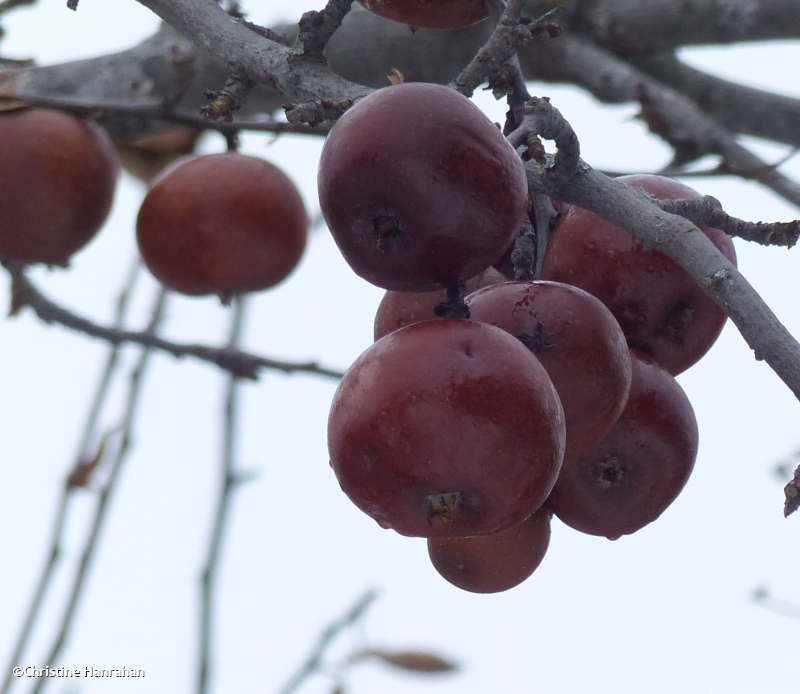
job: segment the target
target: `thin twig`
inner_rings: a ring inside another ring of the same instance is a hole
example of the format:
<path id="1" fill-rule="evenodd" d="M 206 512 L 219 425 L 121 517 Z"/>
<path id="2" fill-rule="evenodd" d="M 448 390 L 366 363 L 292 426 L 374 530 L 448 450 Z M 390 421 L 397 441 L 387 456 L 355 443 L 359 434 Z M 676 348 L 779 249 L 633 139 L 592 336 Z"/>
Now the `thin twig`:
<path id="1" fill-rule="evenodd" d="M 30 5 L 35 4 L 37 0 L 3 0 L 0 4 L 0 15 L 14 8 L 26 5 Z"/>
<path id="2" fill-rule="evenodd" d="M 304 662 L 279 691 L 279 694 L 292 694 L 305 680 L 309 676 L 319 670 L 322 664 L 322 659 L 329 644 L 340 632 L 360 619 L 368 608 L 377 597 L 377 590 L 369 589 L 341 616 L 326 627 L 320 634 L 314 647 Z"/>
<path id="3" fill-rule="evenodd" d="M 209 103 L 202 107 L 200 111 L 205 118 L 212 122 L 222 122 L 231 123 L 233 119 L 233 113 L 241 108 L 244 101 L 255 86 L 253 82 L 235 69 L 230 71 L 223 87 L 217 90 L 206 90 L 205 96 L 209 99 Z"/>
<path id="4" fill-rule="evenodd" d="M 21 663 L 21 658 L 27 646 L 34 626 L 50 586 L 62 549 L 62 538 L 70 502 L 76 488 L 68 483 L 73 471 L 86 457 L 90 442 L 97 429 L 99 417 L 106 399 L 112 379 L 117 369 L 120 347 L 114 344 L 110 350 L 92 401 L 77 448 L 75 459 L 65 477 L 53 522 L 45 562 L 40 573 L 12 654 L 9 660 L 0 694 L 7 694 L 13 684 L 12 669 Z M 117 327 L 123 325 L 130 299 L 140 267 L 138 256 L 125 280 L 117 301 L 114 323 Z"/>
<path id="5" fill-rule="evenodd" d="M 233 130 L 245 130 L 278 134 L 286 133 L 325 136 L 330 129 L 329 125 L 312 126 L 305 124 L 270 119 L 248 120 L 244 119 L 212 120 L 201 114 L 173 109 L 172 105 L 160 99 L 146 99 L 126 100 L 103 98 L 88 98 L 76 95 L 40 95 L 23 99 L 27 105 L 60 109 L 80 115 L 98 118 L 101 122 L 108 114 L 123 115 L 136 115 L 170 123 L 195 126 L 200 129 L 215 130 L 223 133 Z"/>
<path id="6" fill-rule="evenodd" d="M 310 11 L 303 14 L 300 20 L 298 35 L 291 52 L 295 55 L 320 61 L 324 61 L 323 52 L 330 38 L 339 27 L 346 14 L 350 11 L 353 0 L 329 0 L 322 11 Z"/>
<path id="7" fill-rule="evenodd" d="M 198 694 L 204 694 L 208 691 L 211 668 L 212 639 L 214 616 L 213 611 L 217 572 L 221 557 L 221 549 L 232 497 L 231 493 L 239 480 L 234 471 L 239 382 L 238 378 L 229 374 L 224 405 L 224 428 L 223 447 L 221 459 L 221 476 L 215 513 L 206 558 L 201 576 L 201 589 L 200 612 L 201 612 L 197 690 Z M 243 328 L 245 309 L 245 298 L 239 297 L 234 302 L 228 346 L 233 349 L 238 346 Z"/>
<path id="8" fill-rule="evenodd" d="M 121 475 L 130 445 L 130 436 L 147 365 L 152 354 L 152 348 L 144 347 L 138 361 L 131 374 L 127 403 L 121 427 L 121 441 L 110 467 L 109 476 L 98 497 L 94 516 L 86 543 L 83 550 L 76 573 L 73 579 L 65 609 L 56 632 L 56 636 L 47 655 L 41 662 L 50 666 L 56 662 L 67 640 L 82 595 L 87 585 L 87 578 L 91 563 L 99 544 L 99 540 L 111 499 Z M 147 332 L 151 334 L 155 332 L 162 318 L 166 295 L 166 291 L 161 288 L 154 304 Z M 32 690 L 32 694 L 38 694 L 48 681 L 47 677 L 40 677 Z"/>
<path id="9" fill-rule="evenodd" d="M 766 170 L 775 171 L 798 154 L 800 149 L 792 148 L 789 152 L 776 161 L 749 171 L 740 169 L 735 171 L 729 168 L 724 160 L 711 168 L 695 169 L 688 169 L 684 166 L 667 166 L 655 172 L 659 175 L 670 177 L 693 178 L 703 178 L 729 176 L 734 176 L 745 179 L 756 180 L 763 176 Z M 650 171 L 616 171 L 603 168 L 601 172 L 611 177 L 617 177 L 627 175 L 637 175 L 654 173 Z"/>
<path id="10" fill-rule="evenodd" d="M 516 51 L 519 44 L 515 38 L 515 30 L 518 26 L 523 8 L 525 4 L 524 0 L 509 0 L 499 17 L 498 12 L 502 5 L 495 1 L 489 4 L 490 12 L 496 22 L 495 28 L 490 37 L 468 64 L 453 81 L 452 86 L 466 96 L 470 97 L 477 86 L 487 79 L 490 74 L 498 70 Z"/>
<path id="11" fill-rule="evenodd" d="M 784 616 L 796 619 L 800 619 L 800 604 L 773 596 L 765 587 L 758 587 L 753 592 L 753 600 L 763 608 Z"/>
<path id="12" fill-rule="evenodd" d="M 795 470 L 792 479 L 785 485 L 784 490 L 785 499 L 784 508 L 784 516 L 787 517 L 797 511 L 800 506 L 800 465 Z"/>
<path id="13" fill-rule="evenodd" d="M 6 263 L 6 267 L 12 276 L 13 292 L 19 307 L 28 306 L 46 323 L 56 323 L 90 336 L 102 339 L 112 344 L 132 343 L 164 351 L 176 357 L 190 356 L 214 364 L 240 377 L 254 380 L 258 378 L 260 370 L 264 368 L 290 373 L 302 372 L 337 379 L 342 378 L 343 372 L 321 366 L 316 362 L 293 362 L 268 358 L 228 348 L 218 348 L 195 344 L 181 344 L 165 340 L 147 331 L 142 332 L 119 329 L 100 325 L 59 306 L 45 297 L 35 286 L 25 274 L 23 265 L 16 263 Z"/>
<path id="14" fill-rule="evenodd" d="M 502 13 L 492 34 L 470 62 L 450 84 L 465 96 L 471 96 L 476 87 L 502 68 L 503 64 L 514 57 L 518 49 L 536 38 L 543 37 L 553 38 L 561 34 L 562 28 L 552 21 L 561 8 L 553 8 L 531 23 L 520 22 L 521 14 L 525 4 L 525 0 L 508 0 L 506 8 Z M 501 0 L 493 0 L 489 6 L 493 16 L 497 13 L 497 7 L 501 5 Z"/>
<path id="15" fill-rule="evenodd" d="M 720 202 L 711 195 L 698 198 L 660 200 L 656 203 L 665 211 L 685 217 L 698 225 L 710 226 L 722 229 L 731 236 L 735 236 L 767 246 L 781 246 L 790 248 L 795 245 L 800 235 L 800 220 L 785 222 L 750 222 L 733 217 L 725 213 Z"/>

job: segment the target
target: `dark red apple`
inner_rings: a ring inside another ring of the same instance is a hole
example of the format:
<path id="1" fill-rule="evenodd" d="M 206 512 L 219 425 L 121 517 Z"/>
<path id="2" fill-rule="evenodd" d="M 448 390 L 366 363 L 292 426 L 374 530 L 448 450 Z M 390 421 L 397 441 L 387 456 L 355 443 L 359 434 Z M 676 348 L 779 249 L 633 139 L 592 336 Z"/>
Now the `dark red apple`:
<path id="1" fill-rule="evenodd" d="M 540 564 L 548 547 L 550 536 L 550 522 L 552 514 L 549 509 L 542 508 L 521 523 L 494 534 L 460 538 L 429 538 L 427 542 L 430 560 L 438 572 L 451 583 L 464 590 L 479 593 L 493 593 L 507 590 L 521 583 L 531 575 Z"/>
<path id="2" fill-rule="evenodd" d="M 499 259 L 516 235 L 527 210 L 527 185 L 523 163 L 495 125 L 468 99 L 446 86 L 423 83 L 405 83 L 382 88 L 359 101 L 338 120 L 325 140 L 319 166 L 318 185 L 322 213 L 341 252 L 356 274 L 385 289 L 419 292 L 449 287 L 476 275 Z"/>
<path id="3" fill-rule="evenodd" d="M 486 0 L 359 0 L 360 4 L 375 13 L 390 19 L 419 27 L 442 28 L 455 28 L 472 24 L 487 17 Z"/>
<path id="4" fill-rule="evenodd" d="M 144 260 L 151 272 L 168 287 L 189 295 L 218 294 L 224 297 L 245 292 L 269 288 L 281 282 L 297 265 L 305 248 L 308 222 L 303 201 L 291 180 L 277 167 L 259 158 L 231 152 L 185 158 L 166 170 L 155 182 L 142 203 L 137 220 L 137 240 Z"/>
<path id="5" fill-rule="evenodd" d="M 542 278 L 576 285 L 596 296 L 610 308 L 626 335 L 629 345 L 649 353 L 672 374 L 680 373 L 701 358 L 717 338 L 725 321 L 726 315 L 697 285 L 685 271 L 661 253 L 643 248 L 640 242 L 623 229 L 583 208 L 569 206 L 550 236 L 541 274 Z M 660 199 L 700 197 L 696 191 L 672 179 L 650 175 L 620 176 L 621 183 L 642 188 Z M 718 229 L 703 226 L 703 231 L 729 260 L 736 262 L 735 251 L 730 236 Z"/>
<path id="6" fill-rule="evenodd" d="M 654 520 L 673 502 L 685 485 L 693 468 L 698 446 L 698 429 L 690 402 L 676 380 L 664 369 L 644 353 L 633 351 L 632 356 L 632 382 L 627 406 L 615 425 L 595 449 L 580 459 L 566 462 L 547 504 L 564 523 L 583 532 L 615 539 L 622 535 L 635 532 Z"/>
<path id="7" fill-rule="evenodd" d="M 0 257 L 32 263 L 65 265 L 71 256 L 86 245 L 100 229 L 107 217 L 112 205 L 119 167 L 111 142 L 103 130 L 94 124 L 64 112 L 35 108 L 2 112 L 0 119 Z"/>
<path id="8" fill-rule="evenodd" d="M 582 455 L 596 445 L 618 419 L 627 401 L 631 378 L 629 351 L 623 333 L 610 311 L 597 299 L 579 288 L 556 282 L 526 282 L 518 281 L 495 284 L 472 293 L 465 299 L 472 318 L 501 328 L 521 340 L 538 358 L 550 376 L 564 408 L 566 425 L 565 462 Z"/>
<path id="9" fill-rule="evenodd" d="M 511 335 L 490 325 L 462 319 L 440 319 L 408 325 L 380 339 L 362 353 L 346 373 L 335 394 L 329 415 L 328 442 L 331 464 L 342 488 L 355 504 L 382 525 L 405 535 L 432 537 L 456 537 L 493 533 L 520 522 L 540 507 L 551 490 L 562 463 L 565 437 L 563 410 L 547 373 L 533 354 Z"/>

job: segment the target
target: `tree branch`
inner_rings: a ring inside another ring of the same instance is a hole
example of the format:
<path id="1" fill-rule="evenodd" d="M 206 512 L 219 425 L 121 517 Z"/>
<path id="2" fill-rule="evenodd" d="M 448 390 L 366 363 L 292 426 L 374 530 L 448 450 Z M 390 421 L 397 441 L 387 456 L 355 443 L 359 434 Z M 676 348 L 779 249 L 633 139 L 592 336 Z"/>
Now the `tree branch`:
<path id="1" fill-rule="evenodd" d="M 265 38 L 226 13 L 214 0 L 138 0 L 193 43 L 201 51 L 209 55 L 219 63 L 229 66 L 255 84 L 268 84 L 277 90 L 286 101 L 296 104 L 327 104 L 329 110 L 334 105 L 340 114 L 357 98 L 366 94 L 371 90 L 342 78 L 334 73 L 323 63 L 312 58 L 299 56 L 287 47 Z M 286 114 L 292 122 L 291 114 L 297 112 L 290 110 Z M 303 111 L 303 118 L 307 117 L 307 111 Z"/>
<path id="2" fill-rule="evenodd" d="M 726 169 L 732 173 L 751 176 L 784 198 L 800 206 L 800 185 L 777 171 L 738 143 L 733 134 L 707 115 L 693 102 L 678 92 L 665 86 L 631 64 L 600 47 L 570 36 L 565 36 L 557 41 L 539 42 L 531 45 L 535 52 L 521 57 L 524 69 L 526 60 L 534 60 L 537 65 L 547 65 L 548 79 L 573 82 L 588 89 L 601 100 L 611 102 L 641 102 L 642 115 L 651 130 L 666 140 L 675 148 L 677 161 L 685 161 L 710 153 L 719 154 L 724 158 Z"/>
<path id="3" fill-rule="evenodd" d="M 63 534 L 74 493 L 78 487 L 71 483 L 74 471 L 84 464 L 89 456 L 88 452 L 92 437 L 96 435 L 99 417 L 109 391 L 112 379 L 118 366 L 120 348 L 115 345 L 110 350 L 92 401 L 77 448 L 76 454 L 64 479 L 47 546 L 46 558 L 26 611 L 24 621 L 5 672 L 0 694 L 7 694 L 14 682 L 12 673 L 13 667 L 19 664 L 27 646 L 33 629 L 55 574 L 55 570 L 62 553 Z M 134 285 L 141 265 L 138 259 L 124 281 L 122 289 L 117 300 L 114 322 L 115 327 L 120 328 L 124 323 Z"/>
<path id="4" fill-rule="evenodd" d="M 119 481 L 130 446 L 130 437 L 143 381 L 143 377 L 152 351 L 146 346 L 142 351 L 138 361 L 131 374 L 127 402 L 121 425 L 121 441 L 111 464 L 109 476 L 99 495 L 87 540 L 82 552 L 76 573 L 70 587 L 67 602 L 56 632 L 56 636 L 46 656 L 41 662 L 51 665 L 56 662 L 68 638 L 70 629 L 82 595 L 86 587 L 88 574 L 92 560 L 95 555 L 112 495 Z M 146 333 L 154 333 L 162 318 L 166 291 L 161 290 L 154 304 L 151 317 Z M 40 677 L 34 686 L 32 694 L 38 694 L 48 681 L 48 677 Z"/>
<path id="5" fill-rule="evenodd" d="M 614 180 L 594 170 L 581 160 L 573 177 L 565 180 L 561 172 L 553 169 L 552 161 L 540 162 L 531 159 L 526 165 L 529 186 L 533 189 L 588 209 L 624 228 L 648 248 L 656 250 L 669 257 L 689 273 L 694 280 L 729 316 L 759 360 L 765 360 L 800 401 L 800 344 L 781 323 L 756 291 L 736 268 L 691 221 L 666 212 L 641 191 Z M 552 110 L 550 127 L 561 129 L 568 125 L 556 108 Z"/>
<path id="6" fill-rule="evenodd" d="M 304 662 L 280 690 L 278 694 L 291 694 L 299 687 L 306 678 L 320 668 L 325 651 L 332 640 L 342 631 L 362 618 L 367 609 L 377 597 L 377 591 L 370 589 L 360 596 L 356 602 L 342 615 L 330 624 L 321 632 L 313 649 Z"/>
<path id="7" fill-rule="evenodd" d="M 639 66 L 654 78 L 685 95 L 730 131 L 764 138 L 800 147 L 800 99 L 781 95 L 732 82 L 688 66 L 672 54 L 662 54 L 639 60 Z"/>
<path id="8" fill-rule="evenodd" d="M 493 73 L 498 71 L 506 61 L 512 57 L 523 42 L 524 32 L 519 25 L 524 0 L 510 0 L 502 13 L 491 36 L 475 55 L 466 67 L 461 71 L 452 84 L 455 89 L 466 96 L 471 97 L 475 89 Z"/>
<path id="9" fill-rule="evenodd" d="M 800 5 L 794 0 L 684 0 L 678 5 L 672 0 L 596 0 L 587 7 L 585 2 L 572 0 L 566 4 L 573 9 L 572 18 L 576 29 L 591 36 L 598 43 L 614 48 L 615 52 L 631 56 L 664 51 L 683 45 L 712 44 L 792 38 L 797 38 L 800 21 Z"/>
<path id="10" fill-rule="evenodd" d="M 749 222 L 735 218 L 725 213 L 720 202 L 710 195 L 699 198 L 660 200 L 656 202 L 664 211 L 685 217 L 697 225 L 711 226 L 722 229 L 731 236 L 735 236 L 764 245 L 782 246 L 790 248 L 795 245 L 800 235 L 800 221 L 766 223 L 762 222 Z"/>
<path id="11" fill-rule="evenodd" d="M 272 359 L 227 348 L 217 348 L 194 344 L 181 344 L 162 339 L 151 333 L 116 329 L 100 325 L 60 307 L 45 297 L 24 274 L 23 266 L 16 264 L 7 264 L 12 280 L 12 293 L 15 298 L 15 305 L 21 308 L 28 305 L 45 323 L 56 323 L 90 336 L 100 338 L 114 345 L 126 343 L 137 344 L 166 352 L 176 357 L 190 356 L 216 365 L 241 378 L 257 379 L 261 368 L 273 369 L 287 373 L 303 372 L 338 379 L 342 378 L 343 372 L 321 366 L 315 362 L 294 362 Z"/>
<path id="12" fill-rule="evenodd" d="M 238 405 L 239 378 L 229 374 L 224 403 L 223 420 L 224 424 L 223 447 L 221 458 L 221 477 L 218 490 L 216 507 L 206 557 L 201 574 L 200 618 L 197 694 L 205 694 L 209 689 L 214 619 L 213 612 L 217 573 L 221 558 L 221 551 L 232 499 L 232 493 L 239 479 L 235 473 L 235 452 Z M 232 350 L 238 346 L 244 324 L 245 304 L 246 299 L 239 297 L 234 302 L 228 346 Z"/>
<path id="13" fill-rule="evenodd" d="M 299 23 L 299 31 L 293 50 L 295 54 L 321 61 L 324 59 L 323 52 L 330 38 L 340 26 L 344 17 L 350 10 L 353 0 L 328 0 L 326 7 L 321 11 L 311 11 L 303 14 Z"/>

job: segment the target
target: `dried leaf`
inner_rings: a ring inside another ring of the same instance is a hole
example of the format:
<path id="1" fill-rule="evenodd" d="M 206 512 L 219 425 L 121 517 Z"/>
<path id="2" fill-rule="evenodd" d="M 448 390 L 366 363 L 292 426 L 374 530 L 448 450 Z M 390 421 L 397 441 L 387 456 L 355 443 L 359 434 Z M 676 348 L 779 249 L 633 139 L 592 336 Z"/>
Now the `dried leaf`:
<path id="1" fill-rule="evenodd" d="M 71 488 L 78 487 L 87 487 L 93 473 L 102 461 L 109 437 L 119 429 L 115 428 L 104 434 L 98 445 L 96 450 L 90 458 L 78 461 L 70 473 L 67 479 L 67 487 Z"/>
<path id="2" fill-rule="evenodd" d="M 393 67 L 390 72 L 387 76 L 388 81 L 393 85 L 399 84 L 404 82 L 405 80 L 403 73 L 398 70 L 399 69 Z"/>
<path id="3" fill-rule="evenodd" d="M 179 158 L 193 151 L 198 137 L 198 131 L 194 129 L 181 127 L 145 136 L 131 142 L 117 144 L 116 149 L 123 168 L 147 184 L 151 183 L 164 168 Z"/>
<path id="4" fill-rule="evenodd" d="M 787 517 L 798 510 L 800 507 L 800 467 L 795 472 L 794 477 L 784 488 L 785 499 L 784 512 L 784 516 Z"/>
<path id="5" fill-rule="evenodd" d="M 0 70 L 0 112 L 7 111 L 18 110 L 26 107 L 25 101 L 18 97 L 16 86 L 16 78 L 22 71 L 16 68 L 7 68 Z"/>
<path id="6" fill-rule="evenodd" d="M 454 663 L 434 653 L 423 651 L 388 651 L 376 649 L 369 651 L 370 655 L 390 665 L 406 670 L 421 673 L 443 673 L 456 671 L 459 667 Z"/>

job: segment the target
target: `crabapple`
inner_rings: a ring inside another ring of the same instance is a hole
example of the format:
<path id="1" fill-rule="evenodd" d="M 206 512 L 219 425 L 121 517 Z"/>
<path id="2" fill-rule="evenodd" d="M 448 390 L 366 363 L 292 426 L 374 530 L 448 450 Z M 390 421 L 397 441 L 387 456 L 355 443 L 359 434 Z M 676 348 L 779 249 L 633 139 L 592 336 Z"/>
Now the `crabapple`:
<path id="1" fill-rule="evenodd" d="M 614 427 L 594 449 L 578 460 L 566 461 L 547 504 L 564 523 L 583 532 L 615 539 L 622 535 L 635 532 L 654 520 L 674 501 L 686 483 L 693 468 L 698 446 L 698 429 L 690 402 L 676 380 L 647 354 L 633 350 L 631 387 L 627 405 Z"/>
<path id="2" fill-rule="evenodd" d="M 566 424 L 566 441 L 565 462 L 583 454 L 600 441 L 618 419 L 627 402 L 631 379 L 631 368 L 629 352 L 623 333 L 610 311 L 595 297 L 576 287 L 557 282 L 539 281 L 534 282 L 516 281 L 496 284 L 473 292 L 465 300 L 473 319 L 500 327 L 521 340 L 538 358 L 547 371 L 563 405 Z"/>
<path id="3" fill-rule="evenodd" d="M 343 490 L 356 505 L 383 526 L 405 535 L 431 537 L 455 537 L 493 533 L 520 522 L 541 506 L 551 490 L 562 463 L 565 433 L 562 407 L 548 375 L 534 355 L 515 338 L 496 327 L 464 319 L 438 319 L 408 325 L 385 336 L 363 352 L 345 374 L 333 398 L 328 423 L 328 443 L 331 465 Z"/>
<path id="4" fill-rule="evenodd" d="M 596 296 L 610 308 L 626 335 L 629 345 L 649 353 L 673 375 L 681 372 L 696 362 L 710 348 L 722 329 L 726 316 L 720 307 L 702 291 L 686 271 L 658 251 L 644 249 L 641 243 L 622 228 L 583 208 L 569 205 L 550 237 L 543 263 L 541 278 L 577 285 Z M 639 187 L 660 199 L 700 197 L 697 192 L 679 182 L 662 176 L 648 175 L 630 175 L 617 179 L 627 185 Z M 702 227 L 704 233 L 730 261 L 736 263 L 735 251 L 730 237 L 718 228 Z"/>
<path id="5" fill-rule="evenodd" d="M 360 4 L 375 13 L 387 18 L 421 27 L 442 28 L 455 28 L 472 24 L 487 17 L 486 0 L 359 0 Z"/>
<path id="6" fill-rule="evenodd" d="M 65 265 L 70 257 L 90 241 L 105 222 L 112 204 L 119 168 L 112 144 L 103 130 L 92 123 L 60 111 L 36 108 L 5 111 L 0 116 L 0 177 L 4 183 L 0 187 L 0 258 L 11 258 L 29 263 Z"/>
<path id="7" fill-rule="evenodd" d="M 284 279 L 297 265 L 305 248 L 308 222 L 304 204 L 292 181 L 279 169 L 265 160 L 236 153 L 221 153 L 186 158 L 169 167 L 155 182 L 142 203 L 137 220 L 137 240 L 144 260 L 151 272 L 168 287 L 188 295 L 218 294 L 225 298 L 235 294 L 272 287 Z"/>
<path id="8" fill-rule="evenodd" d="M 446 580 L 464 590 L 480 593 L 492 593 L 507 590 L 519 584 L 529 577 L 541 563 L 549 544 L 552 512 L 546 508 L 541 508 L 528 518 L 516 525 L 493 534 L 459 538 L 428 538 L 427 543 L 430 560 L 435 568 Z"/>
<path id="9" fill-rule="evenodd" d="M 451 286 L 478 274 L 501 257 L 517 233 L 527 209 L 527 184 L 523 163 L 498 129 L 471 101 L 447 86 L 423 83 L 402 83 L 377 90 L 353 105 L 332 128 L 324 144 L 319 164 L 318 187 L 322 213 L 344 258 L 359 276 L 386 289 L 420 292 Z"/>

